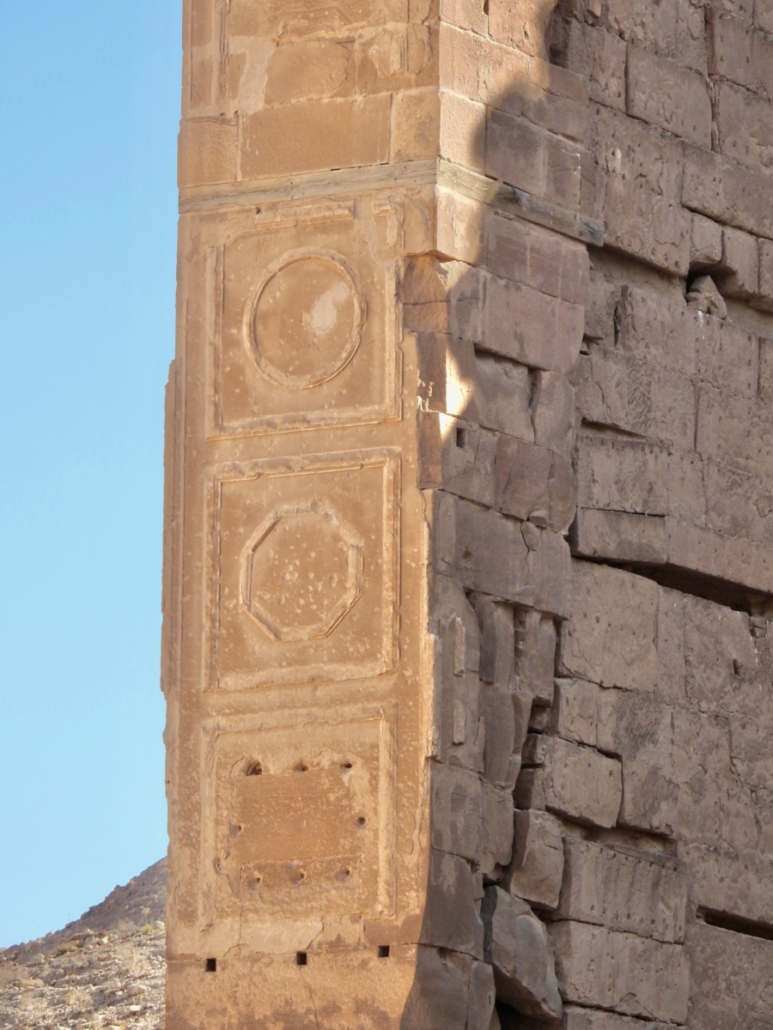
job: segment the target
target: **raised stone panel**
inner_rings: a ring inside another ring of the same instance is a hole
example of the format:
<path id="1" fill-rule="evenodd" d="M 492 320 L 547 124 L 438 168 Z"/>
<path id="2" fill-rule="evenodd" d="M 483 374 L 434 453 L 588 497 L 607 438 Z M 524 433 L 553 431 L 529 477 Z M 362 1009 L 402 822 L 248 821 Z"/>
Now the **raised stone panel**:
<path id="1" fill-rule="evenodd" d="M 373 245 L 351 202 L 260 215 L 253 230 L 242 232 L 209 254 L 212 337 L 210 433 L 265 433 L 285 429 L 303 430 L 316 426 L 380 421 L 397 416 L 395 268 L 372 253 Z"/>
<path id="2" fill-rule="evenodd" d="M 213 612 L 210 628 L 208 689 L 242 690 L 267 685 L 301 683 L 311 680 L 377 676 L 394 667 L 397 651 L 395 638 L 398 460 L 393 452 L 362 452 L 279 463 L 269 461 L 221 467 L 213 473 L 209 575 Z"/>

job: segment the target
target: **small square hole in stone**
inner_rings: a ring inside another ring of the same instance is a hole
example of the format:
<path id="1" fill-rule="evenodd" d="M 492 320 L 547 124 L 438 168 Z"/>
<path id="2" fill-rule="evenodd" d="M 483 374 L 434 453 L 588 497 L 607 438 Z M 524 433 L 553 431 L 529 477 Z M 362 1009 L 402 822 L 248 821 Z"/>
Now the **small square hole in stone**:
<path id="1" fill-rule="evenodd" d="M 206 961 L 206 972 L 213 973 L 217 971 L 217 962 L 216 958 L 208 958 Z"/>
<path id="2" fill-rule="evenodd" d="M 383 945 L 378 947 L 378 957 L 382 959 L 389 958 L 390 954 L 390 945 Z"/>
<path id="3" fill-rule="evenodd" d="M 463 450 L 466 445 L 466 433 L 465 429 L 461 427 L 457 427 L 456 432 L 456 447 Z"/>
<path id="4" fill-rule="evenodd" d="M 300 951 L 296 953 L 296 964 L 299 966 L 306 966 L 308 962 L 308 957 L 306 952 Z"/>

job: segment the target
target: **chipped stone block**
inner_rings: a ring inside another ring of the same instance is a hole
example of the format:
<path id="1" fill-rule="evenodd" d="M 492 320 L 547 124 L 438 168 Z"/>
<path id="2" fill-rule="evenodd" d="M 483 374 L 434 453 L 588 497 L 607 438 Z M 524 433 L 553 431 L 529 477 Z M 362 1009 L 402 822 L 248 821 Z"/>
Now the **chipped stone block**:
<path id="1" fill-rule="evenodd" d="M 669 1025 L 648 1020 L 635 1019 L 596 1009 L 565 1007 L 561 1030 L 669 1030 Z M 527 1027 L 523 1030 L 533 1030 Z"/>
<path id="2" fill-rule="evenodd" d="M 517 613 L 515 626 L 516 666 L 516 673 L 519 691 L 532 698 L 536 704 L 550 705 L 553 699 L 556 644 L 556 628 L 553 619 L 537 612 L 521 611 Z"/>
<path id="3" fill-rule="evenodd" d="M 712 6 L 708 11 L 709 45 L 709 71 L 773 100 L 773 43 L 749 24 L 750 18 L 741 20 Z"/>
<path id="4" fill-rule="evenodd" d="M 567 532 L 574 518 L 576 510 L 578 489 L 576 476 L 570 462 L 559 454 L 553 454 L 548 484 L 549 500 L 549 513 L 548 524 L 549 528 L 559 534 L 563 534 Z M 537 512 L 532 512 L 531 519 L 536 525 Z"/>
<path id="5" fill-rule="evenodd" d="M 773 312 L 773 241 L 760 239 L 759 244 L 759 285 L 758 296 L 752 300 L 752 306 L 768 312 Z"/>
<path id="6" fill-rule="evenodd" d="M 534 388 L 531 401 L 531 415 L 534 428 L 534 441 L 536 445 L 543 446 L 570 459 L 574 441 L 575 405 L 575 393 L 567 377 L 557 372 L 539 371 L 535 373 Z"/>
<path id="7" fill-rule="evenodd" d="M 737 229 L 725 228 L 723 232 L 723 255 L 715 275 L 724 296 L 747 299 L 758 294 L 759 288 L 759 252 L 756 238 Z"/>
<path id="8" fill-rule="evenodd" d="M 629 44 L 627 55 L 627 114 L 642 120 L 709 149 L 711 145 L 712 109 L 705 77 L 673 61 L 657 56 L 645 49 Z"/>
<path id="9" fill-rule="evenodd" d="M 231 182 L 237 180 L 238 152 L 238 126 L 235 120 L 203 118 L 199 119 L 185 119 L 181 122 L 179 148 L 179 184 L 181 188 Z"/>
<path id="10" fill-rule="evenodd" d="M 557 974 L 562 996 L 567 1002 L 590 1006 L 599 1006 L 639 1018 L 681 1023 L 686 1022 L 688 1009 L 689 977 L 687 957 L 681 945 L 661 943 L 651 939 L 576 922 L 560 922 L 549 925 L 549 933 L 555 949 Z"/>
<path id="11" fill-rule="evenodd" d="M 492 1018 L 494 1014 L 495 994 L 495 986 L 492 966 L 485 962 L 473 962 L 470 970 L 466 1030 L 490 1030 Z"/>
<path id="12" fill-rule="evenodd" d="M 483 925 L 478 915 L 472 871 L 467 862 L 458 856 L 446 854 L 432 849 L 430 853 L 427 899 L 420 935 L 420 943 L 453 950 L 479 959 L 483 959 Z"/>
<path id="13" fill-rule="evenodd" d="M 483 787 L 483 807 L 482 830 L 480 846 L 480 868 L 484 876 L 497 880 L 501 870 L 509 865 L 512 857 L 514 808 L 512 789 L 502 788 L 486 783 Z"/>
<path id="14" fill-rule="evenodd" d="M 427 1013 L 433 1013 L 433 1017 L 442 1021 L 442 1025 L 450 1030 L 466 1030 L 468 1015 L 469 993 L 469 960 L 462 956 L 452 956 L 438 952 L 435 947 L 418 947 L 416 951 L 414 985 L 407 998 L 402 1019 L 406 1026 L 414 1027 L 418 1030 L 428 1030 L 429 1024 Z"/>
<path id="15" fill-rule="evenodd" d="M 546 448 L 533 446 L 505 435 L 497 437 L 494 476 L 491 484 L 495 491 L 494 506 L 505 514 L 512 515 L 527 521 L 533 513 L 550 510 L 550 477 L 554 458 Z"/>
<path id="16" fill-rule="evenodd" d="M 588 83 L 590 100 L 624 111 L 626 87 L 625 80 L 626 44 L 620 37 L 597 26 L 586 25 L 573 19 L 562 22 L 558 33 L 559 37 L 554 48 L 554 58 L 563 66 L 581 75 Z"/>
<path id="17" fill-rule="evenodd" d="M 454 766 L 435 764 L 432 769 L 432 829 L 431 840 L 433 848 L 476 862 L 480 861 L 482 844 L 481 835 L 486 803 L 480 778 L 473 772 Z"/>
<path id="18" fill-rule="evenodd" d="M 420 412 L 418 416 L 418 433 L 421 487 L 441 487 L 447 491 L 491 507 L 496 507 L 494 475 L 498 435 L 471 423 L 437 412 Z"/>
<path id="19" fill-rule="evenodd" d="M 562 918 L 600 925 L 669 943 L 680 943 L 684 938 L 687 886 L 685 871 L 674 859 L 641 853 L 635 854 L 568 836 L 565 842 L 565 874 L 557 915 Z"/>
<path id="20" fill-rule="evenodd" d="M 720 150 L 722 154 L 754 171 L 769 175 L 773 166 L 773 155 L 770 150 L 773 137 L 770 115 L 771 110 L 769 100 L 750 93 L 745 89 L 729 83 L 719 83 L 716 88 L 717 101 L 715 106 Z"/>
<path id="21" fill-rule="evenodd" d="M 593 747 L 597 746 L 597 725 L 598 719 L 599 687 L 595 684 L 580 680 L 567 680 L 557 679 L 555 685 L 555 699 L 550 712 L 550 728 L 552 733 L 567 740 Z"/>
<path id="22" fill-rule="evenodd" d="M 656 623 L 658 586 L 651 581 L 620 570 L 574 560 L 570 600 L 571 617 L 561 625 L 558 671 L 561 676 L 575 677 L 608 686 L 647 691 L 654 690 L 657 678 Z"/>
<path id="23" fill-rule="evenodd" d="M 701 215 L 693 214 L 691 218 L 691 245 L 690 270 L 710 267 L 718 263 L 722 257 L 722 227 L 714 221 Z"/>
<path id="24" fill-rule="evenodd" d="M 665 519 L 661 517 L 611 511 L 579 509 L 571 534 L 572 553 L 576 556 L 637 564 L 656 565 L 664 564 L 668 561 Z"/>
<path id="25" fill-rule="evenodd" d="M 558 905 L 564 869 L 564 853 L 560 825 L 550 814 L 538 811 L 516 811 L 515 816 L 514 846 L 512 862 L 505 871 L 501 884 L 502 888 L 540 908 L 555 909 Z"/>
<path id="26" fill-rule="evenodd" d="M 601 754 L 597 751 L 557 738 L 550 738 L 544 768 L 544 794 L 546 807 L 577 821 L 603 827 L 615 826 L 620 811 L 622 796 L 622 779 L 620 762 Z"/>
<path id="27" fill-rule="evenodd" d="M 526 1014 L 549 1019 L 560 1017 L 562 1005 L 557 986 L 553 958 L 545 925 L 532 913 L 528 905 L 497 887 L 491 887 L 486 890 L 482 906 L 482 916 L 485 928 L 485 958 L 493 967 L 498 999 Z"/>

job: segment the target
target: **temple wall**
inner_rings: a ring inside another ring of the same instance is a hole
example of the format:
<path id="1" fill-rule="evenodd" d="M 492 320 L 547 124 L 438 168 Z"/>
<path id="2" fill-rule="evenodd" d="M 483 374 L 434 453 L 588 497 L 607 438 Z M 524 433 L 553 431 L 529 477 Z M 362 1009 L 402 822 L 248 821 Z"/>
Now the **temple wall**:
<path id="1" fill-rule="evenodd" d="M 773 586 L 773 10 L 770 1 L 492 0 L 188 0 L 185 11 L 178 341 L 168 392 L 164 650 L 170 817 L 168 1030 L 496 1030 L 502 1028 L 757 1030 L 773 1024 L 773 791 L 771 659 L 768 632 Z"/>

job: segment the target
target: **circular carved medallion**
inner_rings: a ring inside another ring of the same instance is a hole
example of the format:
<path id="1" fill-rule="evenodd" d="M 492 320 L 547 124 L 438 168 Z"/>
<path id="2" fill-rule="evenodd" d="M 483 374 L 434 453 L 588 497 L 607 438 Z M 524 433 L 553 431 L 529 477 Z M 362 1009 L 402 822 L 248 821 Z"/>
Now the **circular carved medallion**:
<path id="1" fill-rule="evenodd" d="M 359 346 L 364 318 L 364 303 L 352 275 L 338 256 L 327 252 L 295 252 L 284 257 L 270 268 L 255 294 L 249 313 L 248 334 L 259 369 L 269 379 L 287 388 L 306 389 L 320 385 L 338 374 L 349 362 Z"/>

